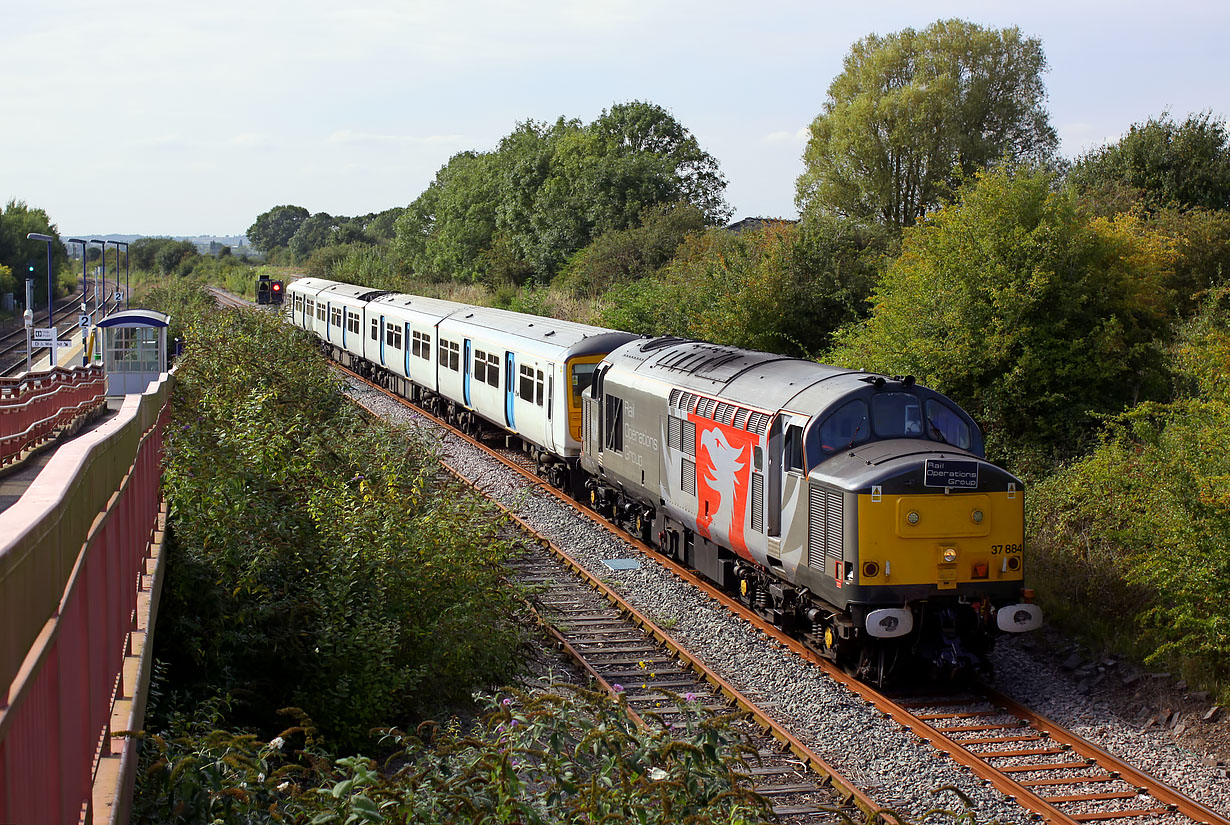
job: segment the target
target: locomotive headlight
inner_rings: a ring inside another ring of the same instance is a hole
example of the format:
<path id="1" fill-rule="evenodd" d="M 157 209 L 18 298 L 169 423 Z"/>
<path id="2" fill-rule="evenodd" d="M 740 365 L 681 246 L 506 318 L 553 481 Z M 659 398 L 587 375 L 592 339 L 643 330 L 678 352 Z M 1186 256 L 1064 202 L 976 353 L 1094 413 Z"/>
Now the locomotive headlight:
<path id="1" fill-rule="evenodd" d="M 907 515 L 907 522 L 911 525 L 917 525 L 920 519 L 919 514 L 915 511 L 910 511 Z"/>
<path id="2" fill-rule="evenodd" d="M 956 561 L 957 557 L 957 549 L 949 547 L 943 549 L 942 556 L 944 563 L 952 563 Z"/>
<path id="3" fill-rule="evenodd" d="M 972 521 L 976 524 L 981 524 L 984 519 L 984 515 L 983 511 L 979 509 L 975 509 L 971 515 Z"/>

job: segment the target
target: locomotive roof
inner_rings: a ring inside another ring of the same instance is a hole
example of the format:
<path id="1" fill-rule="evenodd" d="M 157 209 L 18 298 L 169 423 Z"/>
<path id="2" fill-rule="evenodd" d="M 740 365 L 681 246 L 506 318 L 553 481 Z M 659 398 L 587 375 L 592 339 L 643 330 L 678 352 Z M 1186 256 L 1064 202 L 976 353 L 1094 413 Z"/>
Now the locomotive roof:
<path id="1" fill-rule="evenodd" d="M 295 291 L 301 291 L 330 296 L 335 295 L 348 298 L 360 302 L 370 301 L 387 293 L 387 290 L 376 289 L 348 284 L 320 278 L 309 277 L 293 281 L 288 288 Z"/>
<path id="2" fill-rule="evenodd" d="M 651 376 L 678 387 L 762 409 L 786 409 L 797 405 L 790 403 L 802 394 L 831 397 L 849 392 L 867 377 L 867 373 L 769 353 L 669 337 L 626 344 L 609 357 L 642 375 Z"/>

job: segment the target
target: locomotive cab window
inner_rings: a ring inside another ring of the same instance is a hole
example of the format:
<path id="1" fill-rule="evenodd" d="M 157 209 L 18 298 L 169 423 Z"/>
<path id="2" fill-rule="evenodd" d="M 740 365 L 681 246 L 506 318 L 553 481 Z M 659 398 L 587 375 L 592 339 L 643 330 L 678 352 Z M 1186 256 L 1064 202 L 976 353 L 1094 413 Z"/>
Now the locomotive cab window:
<path id="1" fill-rule="evenodd" d="M 806 443 L 809 470 L 826 457 L 867 441 L 871 434 L 868 418 L 868 407 L 862 399 L 855 399 L 843 405 L 825 419 L 812 424 L 808 431 Z"/>
<path id="2" fill-rule="evenodd" d="M 969 426 L 956 412 L 947 405 L 934 399 L 929 399 L 925 405 L 927 416 L 927 434 L 931 439 L 952 445 L 962 449 L 969 449 L 971 444 L 971 435 Z"/>
<path id="3" fill-rule="evenodd" d="M 787 471 L 802 472 L 804 464 L 803 433 L 802 427 L 795 425 L 789 425 L 785 430 L 784 451 L 784 466 Z"/>
<path id="4" fill-rule="evenodd" d="M 879 438 L 920 437 L 923 435 L 921 405 L 917 396 L 906 393 L 881 393 L 872 398 L 872 416 L 874 433 Z"/>

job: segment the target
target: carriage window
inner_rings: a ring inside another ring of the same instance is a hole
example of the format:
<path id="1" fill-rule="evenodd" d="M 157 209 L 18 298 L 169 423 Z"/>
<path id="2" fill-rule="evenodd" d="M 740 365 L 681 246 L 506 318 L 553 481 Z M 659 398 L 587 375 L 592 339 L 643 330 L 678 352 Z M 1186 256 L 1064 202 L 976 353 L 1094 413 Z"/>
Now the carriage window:
<path id="1" fill-rule="evenodd" d="M 394 326 L 390 325 L 386 327 L 386 344 L 390 347 L 401 350 L 402 346 L 402 330 Z"/>
<path id="2" fill-rule="evenodd" d="M 488 354 L 487 359 L 487 383 L 494 387 L 498 387 L 500 383 L 500 378 L 501 368 L 498 355 L 494 354 Z"/>
<path id="3" fill-rule="evenodd" d="M 541 370 L 536 370 L 536 400 L 535 402 L 537 406 L 544 406 L 545 385 L 544 372 Z"/>
<path id="4" fill-rule="evenodd" d="M 343 313 L 341 308 L 337 307 L 332 307 L 330 310 L 330 321 L 331 325 L 336 326 L 340 328 L 342 325 Z"/>
<path id="5" fill-rule="evenodd" d="M 370 335 L 372 341 L 379 341 L 379 320 L 374 318 L 371 321 L 371 328 Z"/>
<path id="6" fill-rule="evenodd" d="M 347 311 L 347 331 L 356 334 L 360 334 L 360 316 L 358 313 L 354 313 Z"/>
<path id="7" fill-rule="evenodd" d="M 971 444 L 970 428 L 964 420 L 952 409 L 945 404 L 933 399 L 926 401 L 927 425 L 927 436 L 933 440 L 953 445 L 961 449 L 969 449 Z"/>
<path id="8" fill-rule="evenodd" d="M 868 409 L 866 403 L 859 398 L 846 403 L 826 418 L 810 427 L 806 440 L 806 451 L 809 471 L 827 456 L 865 442 L 870 438 L 871 432 L 868 420 Z"/>
<path id="9" fill-rule="evenodd" d="M 484 351 L 474 350 L 472 373 L 474 381 L 481 382 L 486 382 L 487 357 Z"/>
<path id="10" fill-rule="evenodd" d="M 318 320 L 325 321 L 327 320 L 327 304 L 322 302 L 317 304 L 317 316 Z"/>
<path id="11" fill-rule="evenodd" d="M 532 402 L 534 397 L 534 372 L 533 368 L 521 364 L 519 369 L 518 395 L 523 400 Z"/>
<path id="12" fill-rule="evenodd" d="M 425 359 L 429 359 L 430 355 L 430 336 L 418 331 L 413 331 L 412 336 L 412 355 Z"/>
<path id="13" fill-rule="evenodd" d="M 874 433 L 879 438 L 922 437 L 922 412 L 919 400 L 915 395 L 904 393 L 881 393 L 872 398 L 872 416 Z"/>
<path id="14" fill-rule="evenodd" d="M 461 363 L 460 344 L 456 342 L 449 342 L 449 359 L 448 368 L 453 371 L 460 371 L 461 367 Z"/>

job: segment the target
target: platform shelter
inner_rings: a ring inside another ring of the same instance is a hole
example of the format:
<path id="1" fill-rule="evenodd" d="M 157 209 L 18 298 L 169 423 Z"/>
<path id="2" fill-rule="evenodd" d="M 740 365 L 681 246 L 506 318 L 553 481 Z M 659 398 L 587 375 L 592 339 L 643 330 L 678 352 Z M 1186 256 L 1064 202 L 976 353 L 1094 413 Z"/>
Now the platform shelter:
<path id="1" fill-rule="evenodd" d="M 105 369 L 108 377 L 108 396 L 118 396 L 144 392 L 151 381 L 155 381 L 168 369 L 167 332 L 170 316 L 157 311 L 146 309 L 132 309 L 111 314 L 97 323 L 103 337 L 102 343 Z"/>

